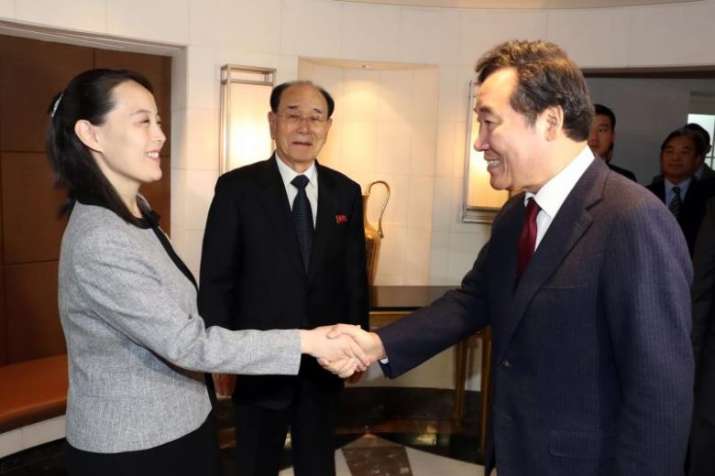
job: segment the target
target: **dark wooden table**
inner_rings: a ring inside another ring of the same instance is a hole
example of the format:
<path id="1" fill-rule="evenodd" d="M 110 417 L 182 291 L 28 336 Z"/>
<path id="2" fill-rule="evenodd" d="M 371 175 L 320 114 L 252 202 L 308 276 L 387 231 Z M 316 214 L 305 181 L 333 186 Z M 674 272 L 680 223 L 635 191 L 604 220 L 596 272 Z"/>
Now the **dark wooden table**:
<path id="1" fill-rule="evenodd" d="M 407 316 L 411 312 L 432 302 L 455 286 L 372 286 L 370 290 L 370 325 L 373 330 Z M 467 374 L 467 360 L 469 356 L 470 343 L 475 338 L 481 340 L 482 367 L 480 388 L 482 399 L 480 420 L 481 426 L 480 430 L 482 450 L 484 445 L 488 415 L 491 354 L 490 330 L 486 329 L 455 344 L 455 373 L 454 380 L 455 390 L 452 416 L 455 423 L 461 424 L 464 414 L 465 389 Z"/>

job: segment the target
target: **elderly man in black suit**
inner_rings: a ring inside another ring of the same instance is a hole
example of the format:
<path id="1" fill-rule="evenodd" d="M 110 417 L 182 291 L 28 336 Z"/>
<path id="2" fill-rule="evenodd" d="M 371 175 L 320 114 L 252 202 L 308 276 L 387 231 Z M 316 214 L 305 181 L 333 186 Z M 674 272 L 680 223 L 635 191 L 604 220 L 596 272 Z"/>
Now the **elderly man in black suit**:
<path id="1" fill-rule="evenodd" d="M 493 188 L 515 191 L 494 221 L 491 236 L 460 286 L 427 307 L 375 333 L 366 333 L 352 326 L 336 326 L 332 334 L 348 333 L 375 359 L 380 359 L 387 376 L 399 375 L 483 327 L 491 324 L 493 339 L 493 393 L 486 475 L 496 466 L 499 476 L 672 476 L 682 473 L 692 404 L 693 360 L 690 344 L 691 318 L 689 284 L 693 274 L 685 241 L 671 212 L 643 187 L 610 170 L 587 146 L 593 111 L 582 72 L 557 45 L 545 42 L 509 41 L 488 52 L 477 65 L 479 87 L 476 106 L 480 129 L 474 148 L 484 152 Z M 320 362 L 340 372 L 340 362 Z"/>
<path id="2" fill-rule="evenodd" d="M 309 82 L 294 82 L 278 85 L 272 92 L 268 119 L 276 150 L 271 158 L 227 173 L 219 178 L 208 218 L 203 247 L 199 304 L 208 325 L 217 325 L 234 329 L 260 329 L 311 328 L 340 321 L 367 327 L 368 307 L 361 191 L 359 185 L 340 173 L 318 164 L 316 159 L 327 138 L 334 106 L 333 98 L 323 89 Z M 298 377 L 239 376 L 233 396 L 236 411 L 237 455 L 241 476 L 275 476 L 278 472 L 281 451 L 289 428 L 291 432 L 293 465 L 296 476 L 329 476 L 335 474 L 334 437 L 337 402 L 343 382 L 324 370 L 312 359 L 303 359 Z M 227 379 L 218 377 L 219 385 Z"/>

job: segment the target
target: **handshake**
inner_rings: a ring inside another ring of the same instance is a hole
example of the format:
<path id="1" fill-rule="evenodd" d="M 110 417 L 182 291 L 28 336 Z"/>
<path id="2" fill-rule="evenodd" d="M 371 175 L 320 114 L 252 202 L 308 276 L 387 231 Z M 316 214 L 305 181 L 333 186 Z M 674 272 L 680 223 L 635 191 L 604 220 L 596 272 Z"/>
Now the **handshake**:
<path id="1" fill-rule="evenodd" d="M 372 363 L 385 357 L 385 351 L 381 340 L 377 334 L 364 331 L 358 325 L 340 324 L 305 330 L 300 330 L 301 353 L 310 355 L 316 358 L 322 367 L 343 379 L 359 377 Z M 229 398 L 233 394 L 235 386 L 235 375 L 227 374 L 213 374 L 214 388 L 219 399 Z"/>
<path id="2" fill-rule="evenodd" d="M 309 330 L 301 330 L 301 351 L 316 358 L 323 368 L 342 378 L 347 378 L 358 372 L 364 372 L 375 361 L 385 358 L 385 352 L 383 344 L 379 336 L 375 333 L 363 331 L 359 325 L 337 324 L 332 326 L 325 326 Z"/>

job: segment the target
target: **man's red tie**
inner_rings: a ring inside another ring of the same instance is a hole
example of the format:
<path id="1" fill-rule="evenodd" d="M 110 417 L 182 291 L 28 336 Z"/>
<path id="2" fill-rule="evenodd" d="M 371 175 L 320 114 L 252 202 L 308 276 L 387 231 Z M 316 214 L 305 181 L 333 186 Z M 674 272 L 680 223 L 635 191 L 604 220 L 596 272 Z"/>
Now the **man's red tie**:
<path id="1" fill-rule="evenodd" d="M 518 249 L 517 280 L 519 279 L 526 268 L 534 252 L 537 232 L 536 218 L 540 209 L 534 198 L 529 198 L 527 203 L 525 217 L 519 239 Z"/>

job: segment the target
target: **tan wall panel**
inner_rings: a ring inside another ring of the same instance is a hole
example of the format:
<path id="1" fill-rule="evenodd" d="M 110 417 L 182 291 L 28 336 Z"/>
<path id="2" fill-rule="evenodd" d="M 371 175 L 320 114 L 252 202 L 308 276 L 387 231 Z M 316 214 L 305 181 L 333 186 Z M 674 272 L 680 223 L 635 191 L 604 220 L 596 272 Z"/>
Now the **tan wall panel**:
<path id="1" fill-rule="evenodd" d="M 44 141 L 48 119 L 47 110 L 50 100 L 79 72 L 96 67 L 133 69 L 143 74 L 152 82 L 165 133 L 170 133 L 171 58 L 123 52 L 107 51 L 0 35 L 0 187 L 0 326 L 0 364 L 27 360 L 64 352 L 65 348 L 57 311 L 57 261 L 61 236 L 67 220 L 58 216 L 58 211 L 65 198 L 65 192 L 54 188 L 52 171 L 44 155 Z M 162 152 L 162 169 L 165 175 L 160 182 L 145 186 L 142 190 L 162 218 L 162 225 L 168 233 L 170 216 L 170 151 L 167 143 Z"/>
<path id="2" fill-rule="evenodd" d="M 43 154 L 31 153 L 1 153 L 0 162 L 2 181 L 2 209 L 4 225 L 3 244 L 4 264 L 13 264 L 39 261 L 56 260 L 59 256 L 59 247 L 66 220 L 58 216 L 59 208 L 65 200 L 65 192 L 54 187 L 51 167 Z"/>
<path id="3" fill-rule="evenodd" d="M 64 353 L 65 345 L 58 314 L 57 299 L 57 261 L 15 265 L 7 265 L 3 267 L 6 289 L 6 301 L 8 362 L 12 363 Z"/>
<path id="4" fill-rule="evenodd" d="M 45 134 L 48 118 L 47 110 L 52 97 L 64 88 L 72 77 L 82 71 L 92 68 L 93 50 L 88 48 L 0 35 L 0 114 L 0 145 L 3 151 L 28 151 L 43 152 L 45 148 Z"/>

